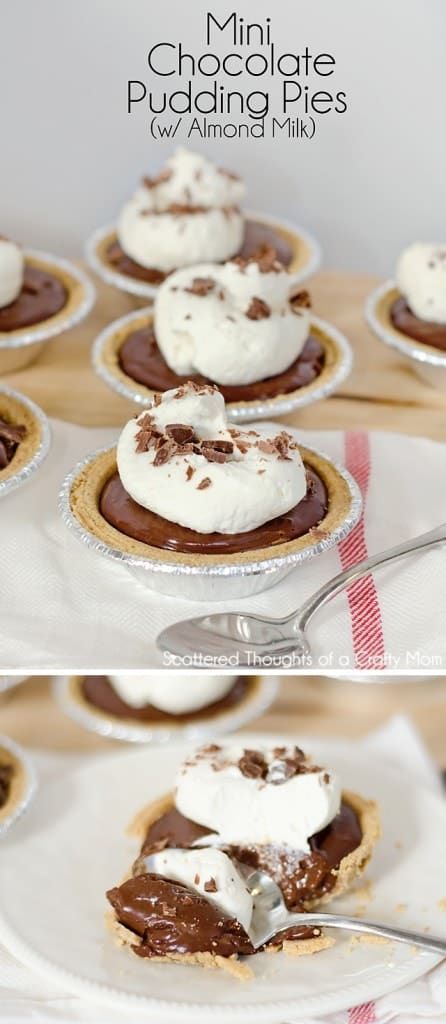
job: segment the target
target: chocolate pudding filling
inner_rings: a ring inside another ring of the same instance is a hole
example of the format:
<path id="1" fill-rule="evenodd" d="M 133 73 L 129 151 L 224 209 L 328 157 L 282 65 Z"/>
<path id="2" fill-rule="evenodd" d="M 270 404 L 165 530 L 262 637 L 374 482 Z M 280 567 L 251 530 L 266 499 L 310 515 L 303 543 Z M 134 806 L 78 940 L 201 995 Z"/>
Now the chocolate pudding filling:
<path id="1" fill-rule="evenodd" d="M 182 723 L 204 719 L 214 716 L 239 704 L 245 697 L 251 685 L 251 681 L 247 678 L 242 676 L 237 678 L 228 693 L 220 699 L 202 708 L 196 710 L 173 714 L 160 709 L 149 703 L 140 708 L 133 707 L 122 699 L 107 676 L 87 676 L 82 680 L 81 687 L 83 697 L 91 704 L 108 714 L 118 718 L 130 719 L 149 724 L 153 723 L 160 724 L 178 721 Z"/>
<path id="2" fill-rule="evenodd" d="M 199 374 L 181 376 L 171 370 L 158 347 L 155 334 L 152 326 L 135 330 L 128 335 L 119 350 L 118 358 L 121 370 L 130 378 L 154 391 L 163 392 L 180 386 L 191 380 L 198 384 L 212 384 L 211 380 Z M 270 378 L 243 385 L 217 385 L 227 403 L 273 398 L 279 395 L 295 391 L 309 384 L 319 376 L 324 366 L 325 360 L 324 347 L 316 336 L 310 334 L 300 354 L 287 370 Z"/>
<path id="3" fill-rule="evenodd" d="M 14 457 L 21 442 L 26 437 L 26 430 L 25 426 L 11 424 L 0 417 L 0 471 L 8 466 Z"/>
<path id="4" fill-rule="evenodd" d="M 225 849 L 231 857 L 253 869 L 259 868 L 272 876 L 281 888 L 288 908 L 297 912 L 304 909 L 307 902 L 322 896 L 333 888 L 336 882 L 336 874 L 341 860 L 360 845 L 362 837 L 361 828 L 355 811 L 343 801 L 339 813 L 325 829 L 310 838 L 309 843 L 312 852 L 307 855 L 284 846 L 230 846 Z M 149 827 L 141 849 L 141 858 L 164 848 L 186 848 L 209 833 L 209 829 L 187 819 L 173 807 Z M 136 873 L 144 869 L 139 857 L 135 864 Z"/>
<path id="5" fill-rule="evenodd" d="M 206 952 L 227 957 L 235 954 L 249 955 L 255 952 L 247 935 L 240 923 L 224 914 L 204 897 L 182 885 L 146 871 L 142 858 L 167 847 L 189 848 L 197 839 L 209 834 L 209 830 L 189 820 L 173 807 L 149 827 L 141 851 L 141 856 L 135 863 L 133 877 L 106 894 L 115 911 L 118 921 L 143 940 L 131 948 L 141 957 L 202 953 Z M 335 886 L 340 861 L 360 845 L 362 837 L 360 825 L 356 814 L 348 804 L 342 803 L 340 811 L 331 824 L 310 839 L 311 854 L 303 854 L 282 846 L 227 847 L 226 853 L 248 868 L 262 868 L 272 875 L 280 886 L 289 909 L 298 912 L 304 909 L 306 901 L 319 898 Z M 320 929 L 302 926 L 290 928 L 280 933 L 267 945 L 276 945 L 286 940 L 296 941 L 313 938 L 320 934 Z"/>
<path id="6" fill-rule="evenodd" d="M 404 297 L 399 297 L 392 305 L 390 311 L 391 320 L 395 328 L 414 340 L 433 347 L 442 351 L 446 351 L 446 324 L 442 324 L 423 320 L 417 317 L 411 310 Z"/>
<path id="7" fill-rule="evenodd" d="M 328 497 L 325 485 L 315 471 L 307 467 L 307 494 L 292 510 L 252 530 L 243 533 L 229 534 L 212 533 L 203 534 L 167 520 L 136 503 L 125 490 L 117 472 L 106 483 L 100 496 L 99 506 L 101 514 L 108 523 L 120 532 L 134 539 L 157 548 L 187 553 L 210 554 L 229 554 L 260 549 L 285 543 L 300 537 L 319 525 L 328 512 Z"/>
<path id="8" fill-rule="evenodd" d="M 10 332 L 31 326 L 50 318 L 59 312 L 66 304 L 68 297 L 67 290 L 59 278 L 50 272 L 31 265 L 25 265 L 24 279 L 21 291 L 15 301 L 0 310 L 0 332 Z"/>
<path id="9" fill-rule="evenodd" d="M 244 242 L 238 255 L 244 258 L 251 256 L 259 247 L 265 245 L 272 246 L 276 251 L 277 257 L 285 266 L 289 266 L 293 257 L 293 250 L 282 234 L 262 222 L 246 220 Z M 109 247 L 106 253 L 107 260 L 115 270 L 124 275 L 155 285 L 161 284 L 168 275 L 155 267 L 151 268 L 145 268 L 127 256 L 118 241 L 114 241 Z"/>
<path id="10" fill-rule="evenodd" d="M 239 922 L 226 916 L 212 903 L 196 892 L 178 883 L 148 873 L 128 880 L 122 885 L 107 892 L 107 897 L 113 908 L 120 923 L 140 937 L 142 942 L 131 947 L 137 955 L 147 958 L 156 956 L 161 957 L 208 952 L 225 957 L 250 954 L 254 951 L 248 936 Z"/>
<path id="11" fill-rule="evenodd" d="M 13 768 L 12 764 L 0 763 L 0 809 L 5 806 L 9 798 L 13 774 Z"/>

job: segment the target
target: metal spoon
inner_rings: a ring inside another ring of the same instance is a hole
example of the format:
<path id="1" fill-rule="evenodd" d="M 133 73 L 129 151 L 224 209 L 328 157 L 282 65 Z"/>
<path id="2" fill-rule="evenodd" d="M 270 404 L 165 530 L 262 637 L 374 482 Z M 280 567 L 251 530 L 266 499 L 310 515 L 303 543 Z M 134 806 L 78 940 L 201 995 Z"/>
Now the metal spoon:
<path id="1" fill-rule="evenodd" d="M 283 618 L 272 618 L 240 612 L 231 612 L 216 613 L 181 621 L 168 627 L 159 634 L 156 643 L 161 650 L 181 656 L 203 653 L 213 656 L 236 656 L 238 665 L 252 667 L 254 661 L 256 665 L 263 656 L 278 658 L 293 653 L 302 659 L 302 666 L 311 667 L 311 649 L 305 634 L 306 627 L 317 610 L 351 584 L 378 568 L 400 558 L 446 541 L 446 522 L 439 527 L 360 562 L 332 578 L 299 608 Z"/>
<path id="2" fill-rule="evenodd" d="M 420 947 L 441 956 L 446 957 L 446 940 L 430 938 L 423 934 L 393 928 L 360 919 L 316 911 L 309 913 L 292 913 L 287 910 L 282 893 L 277 884 L 264 872 L 258 870 L 251 873 L 245 880 L 247 888 L 254 898 L 253 914 L 249 931 L 249 936 L 253 945 L 257 949 L 284 930 L 294 926 L 303 926 L 345 929 L 355 932 L 374 935 Z"/>

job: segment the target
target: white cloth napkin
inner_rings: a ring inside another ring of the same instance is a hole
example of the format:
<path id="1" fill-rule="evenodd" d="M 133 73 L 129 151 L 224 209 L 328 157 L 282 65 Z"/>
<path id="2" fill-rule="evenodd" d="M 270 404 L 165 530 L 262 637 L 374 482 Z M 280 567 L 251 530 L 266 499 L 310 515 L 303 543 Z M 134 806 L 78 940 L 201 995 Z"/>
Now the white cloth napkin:
<path id="1" fill-rule="evenodd" d="M 53 987 L 52 983 L 33 974 L 0 946 L 0 1019 L 3 1024 L 56 1024 L 132 1024 L 141 1017 L 135 1013 L 127 1015 L 96 1006 L 81 998 L 70 996 Z M 424 977 L 396 992 L 363 1006 L 324 1017 L 322 1024 L 417 1024 L 446 1019 L 446 960 Z M 402 716 L 398 716 L 360 742 L 362 751 L 365 743 L 372 754 L 387 760 L 433 791 L 441 793 L 442 789 L 438 774 L 420 738 L 409 720 Z M 41 781 L 73 766 L 78 759 L 59 755 L 38 754 L 36 758 Z M 306 1020 L 300 1019 L 286 1024 L 311 1024 Z"/>
<path id="2" fill-rule="evenodd" d="M 204 611 L 209 605 L 156 595 L 120 565 L 89 549 L 73 537 L 59 517 L 57 499 L 62 479 L 84 455 L 116 439 L 115 430 L 82 428 L 61 422 L 53 422 L 53 447 L 46 463 L 28 484 L 0 501 L 2 556 L 0 670 L 121 669 L 153 667 L 167 663 L 154 644 L 157 633 L 172 622 Z M 365 522 L 337 548 L 299 567 L 273 589 L 235 603 L 244 610 L 278 616 L 292 610 L 347 564 L 441 524 L 446 518 L 446 444 L 391 434 L 345 434 L 341 432 L 302 432 L 299 439 L 324 451 L 354 471 L 365 495 Z M 314 670 L 388 667 L 398 670 L 446 670 L 446 545 L 409 558 L 362 581 L 327 605 L 312 621 L 309 628 Z M 214 611 L 234 608 L 234 601 L 212 605 Z"/>

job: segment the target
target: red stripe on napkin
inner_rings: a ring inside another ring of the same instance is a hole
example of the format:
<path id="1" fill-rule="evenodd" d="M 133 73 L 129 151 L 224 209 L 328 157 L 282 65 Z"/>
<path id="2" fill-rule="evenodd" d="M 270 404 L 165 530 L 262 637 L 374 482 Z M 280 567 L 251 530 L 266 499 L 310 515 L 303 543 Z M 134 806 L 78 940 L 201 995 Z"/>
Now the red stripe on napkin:
<path id="1" fill-rule="evenodd" d="M 380 669 L 385 667 L 385 648 L 381 612 L 375 584 L 372 576 L 368 576 L 352 584 L 347 591 L 351 619 L 355 667 L 359 669 Z M 357 482 L 365 505 L 367 497 L 371 470 L 371 460 L 369 438 L 365 432 L 345 432 L 345 465 Z M 355 528 L 338 546 L 341 563 L 343 570 L 368 557 L 368 553 L 365 534 L 364 514 Z"/>
<path id="2" fill-rule="evenodd" d="M 371 1002 L 354 1008 L 349 1011 L 348 1020 L 348 1024 L 373 1024 L 376 1022 L 375 1003 Z"/>

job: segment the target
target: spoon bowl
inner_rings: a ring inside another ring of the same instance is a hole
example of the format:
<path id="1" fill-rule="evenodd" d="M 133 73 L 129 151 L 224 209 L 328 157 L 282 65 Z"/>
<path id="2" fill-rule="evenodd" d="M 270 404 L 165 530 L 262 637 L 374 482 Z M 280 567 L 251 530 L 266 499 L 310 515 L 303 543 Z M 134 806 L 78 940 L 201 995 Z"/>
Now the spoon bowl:
<path id="1" fill-rule="evenodd" d="M 311 647 L 306 636 L 306 627 L 317 610 L 350 585 L 379 568 L 401 558 L 436 545 L 446 542 L 446 522 L 436 528 L 355 564 L 329 581 L 299 608 L 282 618 L 274 618 L 238 612 L 216 613 L 181 621 L 168 627 L 157 636 L 157 645 L 162 651 L 182 657 L 186 655 L 193 656 L 202 653 L 215 657 L 236 657 L 238 665 L 245 667 L 270 663 L 271 656 L 278 660 L 290 655 L 307 661 L 306 667 L 311 667 Z"/>

